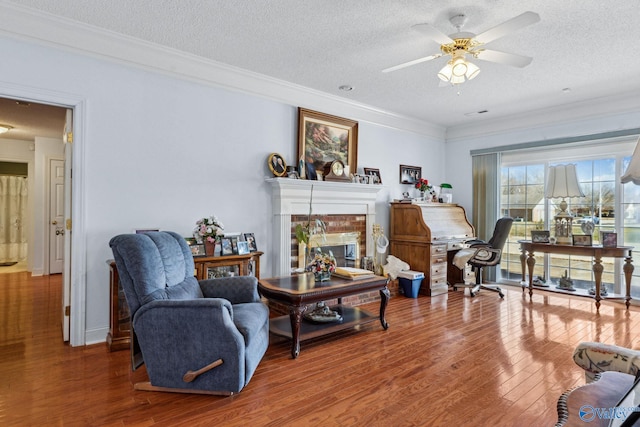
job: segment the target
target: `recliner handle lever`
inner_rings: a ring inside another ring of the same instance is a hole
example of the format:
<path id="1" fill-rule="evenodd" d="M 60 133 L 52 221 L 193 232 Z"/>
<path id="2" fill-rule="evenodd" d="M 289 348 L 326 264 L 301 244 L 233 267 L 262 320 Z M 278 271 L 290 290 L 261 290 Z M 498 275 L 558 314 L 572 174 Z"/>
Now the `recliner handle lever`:
<path id="1" fill-rule="evenodd" d="M 200 375 L 214 368 L 223 364 L 223 359 L 218 359 L 210 364 L 203 367 L 195 371 L 190 370 L 185 373 L 183 377 L 183 382 L 191 382 L 195 379 Z"/>

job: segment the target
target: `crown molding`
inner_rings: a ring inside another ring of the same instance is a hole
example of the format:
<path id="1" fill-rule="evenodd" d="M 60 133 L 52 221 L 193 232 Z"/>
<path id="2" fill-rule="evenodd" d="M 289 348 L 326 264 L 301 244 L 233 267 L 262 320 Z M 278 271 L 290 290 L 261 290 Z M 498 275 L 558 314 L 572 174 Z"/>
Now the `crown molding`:
<path id="1" fill-rule="evenodd" d="M 6 36 L 87 55 L 180 78 L 244 93 L 296 106 L 300 106 L 375 124 L 417 133 L 444 141 L 446 131 L 445 127 L 397 114 L 326 93 L 180 51 L 22 6 L 4 2 L 0 4 L 0 15 L 4 16 L 0 24 L 0 33 Z"/>
<path id="2" fill-rule="evenodd" d="M 446 142 L 454 142 L 471 138 L 476 139 L 489 136 L 510 133 L 515 133 L 526 130 L 530 132 L 536 129 L 540 129 L 580 122 L 587 122 L 594 123 L 599 120 L 624 114 L 640 114 L 640 91 L 616 94 L 528 112 L 484 121 L 478 123 L 448 128 L 446 135 Z M 620 127 L 624 128 L 637 126 L 637 122 Z"/>

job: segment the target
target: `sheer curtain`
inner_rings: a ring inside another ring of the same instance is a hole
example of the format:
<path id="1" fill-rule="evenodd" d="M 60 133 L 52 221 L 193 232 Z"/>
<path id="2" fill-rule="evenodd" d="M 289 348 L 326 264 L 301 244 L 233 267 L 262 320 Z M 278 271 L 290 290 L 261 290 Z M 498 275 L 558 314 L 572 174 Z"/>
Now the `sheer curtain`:
<path id="1" fill-rule="evenodd" d="M 15 262 L 25 261 L 27 257 L 27 232 L 26 228 L 27 208 L 27 199 L 28 195 L 27 186 L 27 178 L 18 176 L 0 176 L 0 263 Z"/>
<path id="2" fill-rule="evenodd" d="M 500 161 L 500 153 L 491 153 L 482 155 L 473 155 L 472 160 L 473 188 L 473 208 L 472 221 L 476 230 L 476 235 L 478 238 L 486 241 L 492 237 L 493 232 L 498 216 Z M 495 280 L 495 269 L 483 269 L 486 279 L 491 280 Z"/>

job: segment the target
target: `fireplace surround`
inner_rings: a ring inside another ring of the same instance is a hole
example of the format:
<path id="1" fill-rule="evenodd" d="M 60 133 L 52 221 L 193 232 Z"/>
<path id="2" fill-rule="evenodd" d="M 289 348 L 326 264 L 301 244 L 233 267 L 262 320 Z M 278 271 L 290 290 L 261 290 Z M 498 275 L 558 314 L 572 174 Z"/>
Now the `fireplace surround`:
<path id="1" fill-rule="evenodd" d="M 272 187 L 272 236 L 271 255 L 274 260 L 274 276 L 288 276 L 298 264 L 296 249 L 294 249 L 292 259 L 292 247 L 297 248 L 298 243 L 292 230 L 296 221 L 308 216 L 312 185 L 313 187 L 313 197 L 312 216 L 323 216 L 329 226 L 326 232 L 331 233 L 353 232 L 358 230 L 348 229 L 351 221 L 364 221 L 364 233 L 360 232 L 360 256 L 374 256 L 374 247 L 371 236 L 376 217 L 376 200 L 378 192 L 382 189 L 380 185 L 302 180 L 286 178 L 270 178 L 266 180 Z"/>

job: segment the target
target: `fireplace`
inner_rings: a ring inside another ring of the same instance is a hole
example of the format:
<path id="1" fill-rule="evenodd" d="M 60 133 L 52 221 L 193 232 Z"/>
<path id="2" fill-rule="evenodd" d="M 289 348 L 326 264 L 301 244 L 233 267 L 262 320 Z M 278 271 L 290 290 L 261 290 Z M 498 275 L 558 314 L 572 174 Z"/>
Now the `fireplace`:
<path id="1" fill-rule="evenodd" d="M 287 276 L 300 265 L 298 243 L 295 237 L 295 224 L 307 222 L 312 185 L 313 187 L 313 196 L 312 217 L 321 217 L 327 226 L 327 235 L 347 233 L 359 233 L 357 244 L 358 252 L 355 257 L 374 256 L 374 245 L 370 238 L 376 218 L 375 205 L 377 194 L 381 189 L 380 185 L 302 180 L 285 178 L 271 178 L 266 180 L 271 184 L 273 213 L 272 222 L 272 244 L 271 249 L 274 259 L 274 276 Z"/>
<path id="2" fill-rule="evenodd" d="M 325 233 L 325 235 L 315 235 L 310 237 L 310 253 L 312 258 L 314 253 L 318 251 L 332 254 L 336 261 L 336 266 L 343 267 L 359 267 L 361 257 L 360 250 L 360 232 L 349 232 L 347 233 Z M 297 257 L 297 265 L 298 269 L 306 267 L 304 257 L 299 255 Z M 307 244 L 298 242 L 297 254 L 304 254 L 307 246 Z"/>

